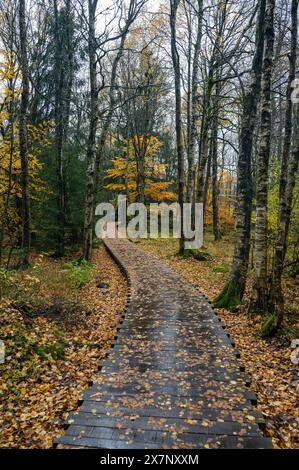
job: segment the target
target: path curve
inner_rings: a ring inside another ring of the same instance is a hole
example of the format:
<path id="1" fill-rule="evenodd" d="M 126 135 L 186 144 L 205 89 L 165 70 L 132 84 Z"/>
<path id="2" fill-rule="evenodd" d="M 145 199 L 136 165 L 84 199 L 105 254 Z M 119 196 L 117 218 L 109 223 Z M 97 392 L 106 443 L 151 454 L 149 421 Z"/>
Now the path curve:
<path id="1" fill-rule="evenodd" d="M 106 240 L 106 247 L 126 272 L 130 282 L 130 301 L 119 328 L 116 339 L 106 359 L 101 362 L 101 369 L 92 387 L 85 392 L 79 410 L 69 415 L 67 431 L 55 443 L 70 447 L 86 447 L 111 449 L 199 448 L 272 448 L 271 440 L 262 436 L 260 428 L 263 424 L 262 415 L 254 409 L 256 398 L 247 386 L 248 382 L 237 357 L 237 353 L 217 316 L 208 302 L 191 284 L 184 280 L 170 267 L 126 240 Z"/>

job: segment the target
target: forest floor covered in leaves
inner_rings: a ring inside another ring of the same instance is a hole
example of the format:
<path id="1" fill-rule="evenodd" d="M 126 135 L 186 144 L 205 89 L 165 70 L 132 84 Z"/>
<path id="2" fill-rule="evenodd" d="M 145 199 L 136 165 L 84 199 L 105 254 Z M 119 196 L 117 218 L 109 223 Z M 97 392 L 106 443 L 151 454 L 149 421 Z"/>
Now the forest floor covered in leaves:
<path id="1" fill-rule="evenodd" d="M 112 340 L 127 298 L 126 281 L 103 247 L 94 251 L 94 264 L 90 266 L 76 263 L 76 254 L 57 261 L 46 253 L 33 255 L 31 269 L 13 272 L 8 279 L 6 273 L 2 272 L 0 299 L 0 336 L 5 344 L 6 356 L 5 363 L 0 365 L 0 447 L 21 448 L 47 448 L 52 446 L 53 438 L 62 433 L 67 412 L 76 409 L 81 392 L 87 388 Z M 299 425 L 298 367 L 290 362 L 290 340 L 299 336 L 299 297 L 298 286 L 293 278 L 285 278 L 286 322 L 282 333 L 277 339 L 263 340 L 259 334 L 261 317 L 249 319 L 246 312 L 247 293 L 244 304 L 237 313 L 218 310 L 241 353 L 241 360 L 252 379 L 252 388 L 258 396 L 258 407 L 267 419 L 266 435 L 272 437 L 275 446 L 279 448 L 299 448 Z M 224 284 L 229 271 L 233 247 L 232 241 L 226 236 L 216 244 L 208 234 L 204 250 L 211 255 L 200 262 L 192 258 L 183 259 L 177 255 L 178 243 L 172 240 L 136 240 L 139 247 L 171 264 L 176 271 L 193 283 L 212 301 Z"/>
<path id="2" fill-rule="evenodd" d="M 6 276 L 1 285 L 0 314 L 0 338 L 4 341 L 6 354 L 5 363 L 0 365 L 0 448 L 50 448 L 55 437 L 63 432 L 63 426 L 68 411 L 76 409 L 81 392 L 87 388 L 98 368 L 99 362 L 109 348 L 127 299 L 127 285 L 125 279 L 102 246 L 94 252 L 93 266 L 69 261 L 76 258 L 75 254 L 70 258 L 56 260 L 47 254 L 33 255 L 30 269 L 12 273 L 7 279 L 7 273 L 2 272 L 2 276 Z"/>
<path id="3" fill-rule="evenodd" d="M 271 437 L 276 448 L 299 448 L 299 395 L 298 366 L 291 363 L 290 356 L 291 352 L 290 341 L 294 338 L 299 338 L 299 290 L 294 279 L 285 277 L 285 285 L 286 315 L 284 328 L 279 337 L 268 340 L 262 339 L 260 335 L 261 316 L 257 316 L 249 320 L 247 313 L 247 303 L 250 280 L 244 303 L 235 314 L 222 309 L 217 311 L 225 322 L 228 330 L 241 353 L 241 360 L 252 380 L 251 387 L 258 397 L 258 409 L 264 414 L 267 424 L 265 434 Z M 205 246 L 202 250 L 210 254 L 206 260 L 198 261 L 192 257 L 185 259 L 178 256 L 178 244 L 176 240 L 159 239 L 155 240 L 135 240 L 139 247 L 171 264 L 173 268 L 199 288 L 210 300 L 214 299 L 224 285 L 228 274 L 233 252 L 233 243 L 229 237 L 224 237 L 218 242 L 213 241 L 209 233 L 205 240 Z"/>

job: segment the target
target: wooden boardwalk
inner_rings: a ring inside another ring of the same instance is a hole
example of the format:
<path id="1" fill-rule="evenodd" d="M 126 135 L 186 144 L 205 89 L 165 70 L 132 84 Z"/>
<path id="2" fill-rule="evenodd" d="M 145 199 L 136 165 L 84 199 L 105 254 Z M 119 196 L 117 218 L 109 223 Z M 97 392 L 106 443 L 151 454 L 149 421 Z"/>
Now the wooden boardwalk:
<path id="1" fill-rule="evenodd" d="M 67 429 L 64 435 L 56 440 L 56 444 L 71 447 L 84 447 L 114 449 L 205 448 L 272 448 L 271 440 L 262 436 L 260 429 L 263 424 L 262 416 L 254 409 L 255 396 L 248 387 L 248 382 L 238 358 L 238 354 L 221 323 L 207 300 L 168 266 L 125 240 L 108 240 L 107 248 L 124 269 L 129 279 L 130 300 L 114 343 L 106 359 L 101 362 L 100 371 L 92 387 L 85 392 L 79 410 L 69 415 Z"/>

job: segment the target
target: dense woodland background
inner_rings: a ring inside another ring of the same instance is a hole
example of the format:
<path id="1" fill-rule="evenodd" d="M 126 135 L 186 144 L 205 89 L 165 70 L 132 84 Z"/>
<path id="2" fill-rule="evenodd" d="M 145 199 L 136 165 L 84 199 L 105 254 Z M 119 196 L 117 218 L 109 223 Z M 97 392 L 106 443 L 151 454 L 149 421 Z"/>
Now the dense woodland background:
<path id="1" fill-rule="evenodd" d="M 16 266 L 13 260 L 18 256 L 18 266 L 25 267 L 29 264 L 31 250 L 52 250 L 55 256 L 64 256 L 66 247 L 73 245 L 82 246 L 82 257 L 91 262 L 95 206 L 98 201 L 115 201 L 119 193 L 126 193 L 130 201 L 148 202 L 157 201 L 202 202 L 204 206 L 206 229 L 212 228 L 215 240 L 219 240 L 223 234 L 230 233 L 235 245 L 232 267 L 226 286 L 215 301 L 215 306 L 235 309 L 243 299 L 250 255 L 254 262 L 249 311 L 268 314 L 263 325 L 264 334 L 274 334 L 281 325 L 284 309 L 281 282 L 283 274 L 296 276 L 298 271 L 298 190 L 297 186 L 299 118 L 295 87 L 297 50 L 298 0 L 278 0 L 152 1 L 138 0 L 109 2 L 72 0 L 28 1 L 1 0 L 0 9 L 1 74 L 0 145 L 0 208 L 1 212 L 0 259 L 3 271 Z"/>

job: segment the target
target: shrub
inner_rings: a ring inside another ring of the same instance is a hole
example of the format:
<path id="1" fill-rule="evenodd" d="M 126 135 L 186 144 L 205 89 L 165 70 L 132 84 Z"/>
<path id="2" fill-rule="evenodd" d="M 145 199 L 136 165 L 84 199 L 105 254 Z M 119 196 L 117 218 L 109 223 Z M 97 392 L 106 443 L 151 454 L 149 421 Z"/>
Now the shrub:
<path id="1" fill-rule="evenodd" d="M 9 270 L 2 268 L 0 268 L 0 299 L 5 295 L 9 293 L 9 292 L 14 286 L 15 271 Z"/>
<path id="2" fill-rule="evenodd" d="M 54 360 L 64 359 L 65 357 L 65 348 L 67 347 L 67 343 L 64 339 L 60 339 L 54 343 L 45 346 L 41 346 L 36 348 L 36 352 L 40 357 L 41 359 L 46 360 L 48 357 L 48 355 L 51 355 Z"/>
<path id="3" fill-rule="evenodd" d="M 84 259 L 80 259 L 65 264 L 63 271 L 66 275 L 67 285 L 72 288 L 78 289 L 86 285 L 90 278 L 90 272 L 92 265 Z"/>

